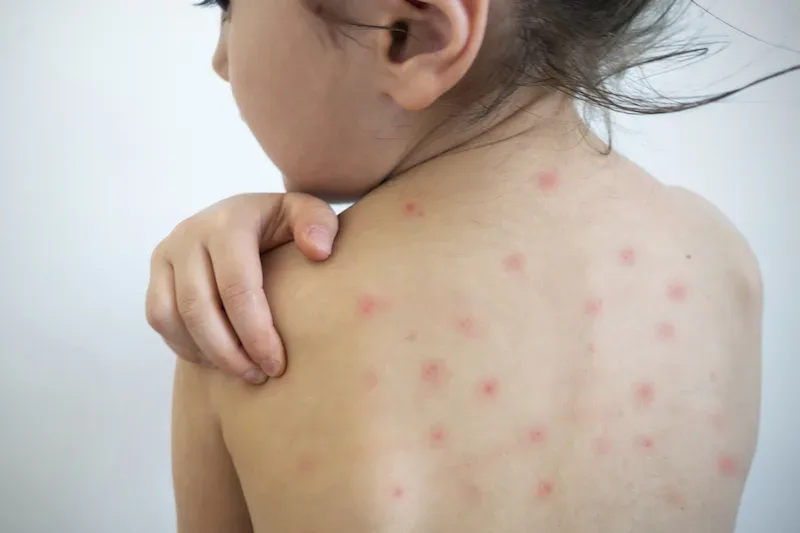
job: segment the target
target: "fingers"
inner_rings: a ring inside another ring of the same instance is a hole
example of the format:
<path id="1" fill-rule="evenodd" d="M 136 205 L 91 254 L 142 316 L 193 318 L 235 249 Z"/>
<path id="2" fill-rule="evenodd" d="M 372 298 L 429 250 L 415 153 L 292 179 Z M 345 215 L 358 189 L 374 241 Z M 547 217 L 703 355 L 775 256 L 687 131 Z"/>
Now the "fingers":
<path id="1" fill-rule="evenodd" d="M 180 316 L 188 332 L 201 352 L 216 366 L 228 374 L 242 377 L 255 384 L 265 383 L 267 377 L 263 371 L 248 358 L 222 308 L 219 295 L 217 291 L 210 257 L 205 249 L 199 246 L 182 255 L 181 260 L 186 264 L 174 264 L 176 304 Z"/>
<path id="2" fill-rule="evenodd" d="M 261 249 L 268 250 L 288 234 L 293 236 L 298 248 L 308 259 L 319 261 L 327 259 L 331 254 L 334 240 L 338 232 L 339 226 L 339 219 L 329 204 L 313 196 L 299 193 L 292 193 L 281 196 L 281 222 L 270 235 L 265 234 L 262 238 Z"/>
<path id="3" fill-rule="evenodd" d="M 293 193 L 285 195 L 254 194 L 231 198 L 185 221 L 160 245 L 153 257 L 147 300 L 147 319 L 151 326 L 160 333 L 172 350 L 185 360 L 200 364 L 212 364 L 229 374 L 243 377 L 254 383 L 263 383 L 268 376 L 282 376 L 286 367 L 284 348 L 273 323 L 273 316 L 263 289 L 263 274 L 260 254 L 294 240 L 299 250 L 310 260 L 323 261 L 329 257 L 339 228 L 338 218 L 328 203 L 309 195 Z"/>
<path id="4" fill-rule="evenodd" d="M 167 345 L 177 356 L 186 361 L 208 368 L 214 368 L 213 364 L 206 360 L 199 350 L 188 350 L 165 339 L 164 340 Z"/>
<path id="5" fill-rule="evenodd" d="M 279 377 L 285 370 L 285 356 L 282 343 L 274 327 L 272 314 L 263 287 L 263 275 L 257 236 L 248 231 L 229 234 L 209 242 L 209 252 L 220 297 L 228 318 L 245 351 L 264 371 L 269 377 Z"/>
<path id="6" fill-rule="evenodd" d="M 175 299 L 174 276 L 172 265 L 155 255 L 151 265 L 151 277 L 146 296 L 146 317 L 150 326 L 163 337 L 166 342 L 177 355 L 191 363 L 202 364 L 205 360 L 191 336 L 185 327 L 180 317 Z"/>

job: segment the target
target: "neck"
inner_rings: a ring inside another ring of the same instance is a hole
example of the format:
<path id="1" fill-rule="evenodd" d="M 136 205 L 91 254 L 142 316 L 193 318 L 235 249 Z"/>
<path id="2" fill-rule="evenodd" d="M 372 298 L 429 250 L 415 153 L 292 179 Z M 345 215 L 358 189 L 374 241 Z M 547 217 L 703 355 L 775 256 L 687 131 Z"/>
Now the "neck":
<path id="1" fill-rule="evenodd" d="M 501 145 L 516 145 L 523 141 L 526 154 L 542 154 L 554 150 L 574 148 L 585 145 L 586 141 L 597 139 L 591 137 L 571 98 L 558 92 L 552 92 L 531 101 L 530 95 L 527 103 L 513 102 L 494 114 L 490 120 L 474 126 L 452 125 L 445 122 L 445 126 L 434 128 L 421 139 L 401 162 L 388 179 L 394 181 L 409 173 L 416 174 L 425 167 L 436 164 L 437 160 L 445 156 L 451 162 L 461 154 Z"/>

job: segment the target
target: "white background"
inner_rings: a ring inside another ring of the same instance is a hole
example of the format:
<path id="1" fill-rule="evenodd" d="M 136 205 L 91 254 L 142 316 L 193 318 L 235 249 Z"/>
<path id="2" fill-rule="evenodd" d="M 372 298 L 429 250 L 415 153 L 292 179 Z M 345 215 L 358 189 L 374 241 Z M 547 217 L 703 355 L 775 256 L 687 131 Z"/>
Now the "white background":
<path id="1" fill-rule="evenodd" d="M 226 196 L 247 191 L 279 191 L 280 179 L 239 120 L 227 88 L 210 71 L 210 56 L 216 37 L 216 14 L 190 8 L 188 0 L 83 0 L 0 0 L 0 344 L 0 532 L 142 533 L 174 531 L 174 514 L 170 475 L 169 432 L 172 357 L 145 324 L 143 306 L 151 250 L 181 219 Z M 800 531 L 800 319 L 800 206 L 800 74 L 793 74 L 701 111 L 662 117 L 617 117 L 617 147 L 664 181 L 692 188 L 718 204 L 748 238 L 761 261 L 767 289 L 762 428 L 757 456 L 741 510 L 738 533 L 790 533 Z M 800 61 L 800 56 L 747 39 L 706 17 L 700 19 L 706 35 L 732 36 L 733 46 L 703 64 L 669 74 L 660 81 L 695 94 L 730 87 Z M 790 34 L 800 23 L 800 3 L 795 0 L 705 0 L 705 5 L 727 21 L 763 39 L 800 49 L 800 39 Z"/>

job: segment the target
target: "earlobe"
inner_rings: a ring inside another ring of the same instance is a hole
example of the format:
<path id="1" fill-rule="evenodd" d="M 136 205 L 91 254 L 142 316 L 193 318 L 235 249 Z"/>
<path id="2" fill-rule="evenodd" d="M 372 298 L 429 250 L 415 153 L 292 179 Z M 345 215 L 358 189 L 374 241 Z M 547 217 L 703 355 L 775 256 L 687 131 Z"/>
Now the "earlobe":
<path id="1" fill-rule="evenodd" d="M 461 81 L 474 63 L 484 41 L 490 0 L 405 0 L 403 13 L 397 13 L 391 26 L 396 30 L 387 33 L 383 59 L 389 72 L 389 85 L 385 91 L 404 109 L 415 111 L 426 109 Z"/>

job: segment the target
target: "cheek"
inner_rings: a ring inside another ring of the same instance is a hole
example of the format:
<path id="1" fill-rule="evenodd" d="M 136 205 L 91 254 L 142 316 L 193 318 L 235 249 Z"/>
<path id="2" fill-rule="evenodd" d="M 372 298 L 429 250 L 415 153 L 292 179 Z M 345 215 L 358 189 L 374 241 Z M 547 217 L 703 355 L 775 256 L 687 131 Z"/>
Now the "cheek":
<path id="1" fill-rule="evenodd" d="M 283 75 L 275 75 L 275 73 L 287 71 L 281 68 L 279 58 L 270 57 L 270 54 L 260 53 L 256 45 L 231 36 L 228 55 L 230 84 L 232 92 L 242 118 L 259 138 L 270 130 L 264 126 L 272 125 L 273 129 L 279 130 L 283 128 L 282 110 L 291 109 L 295 103 L 290 100 L 294 96 L 287 86 L 289 80 Z"/>
<path id="2" fill-rule="evenodd" d="M 243 29 L 244 24 L 231 32 L 228 44 L 229 75 L 232 91 L 242 117 L 266 154 L 282 172 L 287 190 L 310 193 L 343 202 L 358 198 L 378 184 L 394 166 L 404 150 L 402 143 L 388 143 L 385 138 L 396 138 L 381 129 L 382 117 L 368 76 L 352 72 L 339 54 L 302 38 L 297 46 L 276 45 L 262 27 L 252 38 L 254 28 Z M 282 40 L 298 41 L 283 34 Z"/>
<path id="3" fill-rule="evenodd" d="M 321 129 L 323 121 L 319 121 L 315 128 L 307 119 L 319 108 L 319 104 L 305 88 L 306 84 L 298 82 L 296 68 L 285 64 L 282 58 L 269 53 L 253 53 L 247 49 L 231 49 L 230 58 L 230 80 L 232 91 L 242 119 L 247 125 L 266 154 L 285 175 L 291 176 L 296 175 L 299 165 L 310 166 L 313 162 L 308 154 L 319 155 L 319 150 L 312 147 L 321 145 L 320 139 L 324 133 Z"/>
<path id="4" fill-rule="evenodd" d="M 296 91 L 291 90 L 293 71 L 291 67 L 291 58 L 286 56 L 285 47 L 277 46 L 280 34 L 275 35 L 274 28 L 257 21 L 263 20 L 265 14 L 258 12 L 248 12 L 244 3 L 242 8 L 236 12 L 229 29 L 227 43 L 229 80 L 232 92 L 242 118 L 265 148 L 273 144 L 263 137 L 270 133 L 270 129 L 285 130 L 287 119 L 283 115 L 296 106 Z"/>
<path id="5" fill-rule="evenodd" d="M 309 89 L 307 63 L 297 59 L 306 55 L 294 48 L 298 55 L 293 57 L 287 53 L 288 46 L 276 46 L 274 39 L 260 38 L 259 33 L 269 33 L 269 29 L 249 27 L 244 23 L 231 32 L 228 45 L 229 76 L 232 92 L 242 117 L 270 156 L 288 139 L 296 141 L 296 137 L 302 134 L 301 115 L 319 107 Z M 256 38 L 252 35 L 257 29 Z"/>

